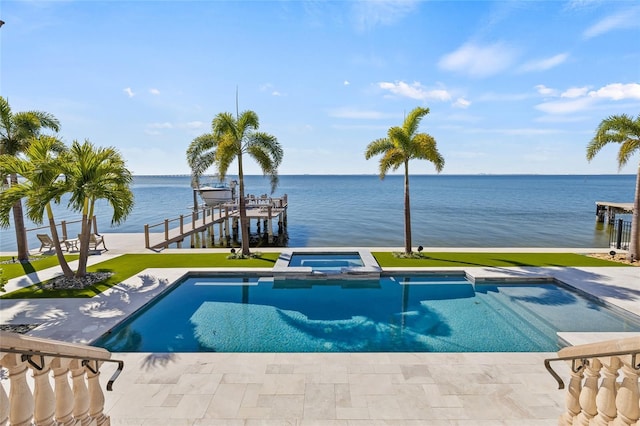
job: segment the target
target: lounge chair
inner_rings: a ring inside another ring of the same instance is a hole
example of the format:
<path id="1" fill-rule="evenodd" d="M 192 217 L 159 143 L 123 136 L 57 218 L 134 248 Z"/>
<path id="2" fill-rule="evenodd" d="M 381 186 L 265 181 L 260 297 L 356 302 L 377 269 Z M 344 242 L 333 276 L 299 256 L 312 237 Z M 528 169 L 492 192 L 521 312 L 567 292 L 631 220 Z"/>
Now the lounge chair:
<path id="1" fill-rule="evenodd" d="M 52 239 L 46 234 L 37 234 L 37 237 L 41 243 L 41 248 L 40 246 L 39 252 L 40 252 L 45 248 L 46 248 L 50 250 L 54 248 L 54 243 Z"/>
<path id="2" fill-rule="evenodd" d="M 108 249 L 105 244 L 103 236 L 97 234 L 91 233 L 89 239 L 89 248 L 93 250 L 98 250 L 98 245 L 102 245 L 105 250 L 108 251 Z M 80 235 L 78 235 L 78 239 L 80 239 Z"/>

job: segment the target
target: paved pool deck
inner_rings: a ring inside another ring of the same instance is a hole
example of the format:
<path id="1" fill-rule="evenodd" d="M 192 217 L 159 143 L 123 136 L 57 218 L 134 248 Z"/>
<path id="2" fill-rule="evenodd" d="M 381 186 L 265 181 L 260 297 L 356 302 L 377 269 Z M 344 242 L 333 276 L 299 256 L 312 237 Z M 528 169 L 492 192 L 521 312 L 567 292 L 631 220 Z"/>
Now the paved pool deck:
<path id="1" fill-rule="evenodd" d="M 235 353 L 114 353 L 112 358 L 125 360 L 125 369 L 114 385 L 114 390 L 106 393 L 105 409 L 113 425 L 514 425 L 555 425 L 564 405 L 565 392 L 558 389 L 555 381 L 544 368 L 543 359 L 555 357 L 554 353 Z M 171 269 L 148 269 L 92 299 L 52 299 L 0 300 L 0 324 L 41 323 L 30 335 L 88 344 L 163 291 L 191 269 Z M 473 278 L 533 278 L 552 277 L 596 296 L 610 304 L 640 315 L 640 267 L 599 267 L 595 268 L 410 268 L 434 271 L 464 271 Z M 58 274 L 57 267 L 10 281 L 8 289 L 22 287 Z M 111 250 L 89 258 L 92 264 L 132 250 L 114 243 L 117 239 L 108 234 L 107 245 Z M 537 251 L 580 252 L 575 249 L 508 249 L 426 248 L 427 251 Z M 621 336 L 566 332 L 562 337 L 573 344 Z M 102 370 L 104 384 L 114 369 L 106 363 Z M 555 366 L 562 377 L 568 378 L 568 368 L 558 362 Z M 392 247 L 371 250 L 399 250 Z"/>

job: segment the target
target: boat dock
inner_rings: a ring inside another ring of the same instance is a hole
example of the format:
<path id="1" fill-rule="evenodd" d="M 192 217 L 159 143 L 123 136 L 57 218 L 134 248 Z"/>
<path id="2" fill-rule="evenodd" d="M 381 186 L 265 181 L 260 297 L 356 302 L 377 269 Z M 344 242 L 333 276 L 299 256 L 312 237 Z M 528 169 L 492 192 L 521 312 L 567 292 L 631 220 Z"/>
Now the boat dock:
<path id="1" fill-rule="evenodd" d="M 607 219 L 607 223 L 612 224 L 614 223 L 616 214 L 633 214 L 633 203 L 628 203 L 608 202 L 596 201 L 596 217 L 598 222 L 603 223 L 605 222 L 605 216 Z"/>
<path id="2" fill-rule="evenodd" d="M 146 224 L 144 228 L 145 248 L 153 250 L 160 250 L 168 248 L 174 243 L 180 249 L 187 239 L 191 248 L 203 248 L 213 246 L 231 246 L 231 241 L 237 241 L 239 234 L 239 207 L 237 203 L 225 203 L 214 207 L 200 207 L 190 215 L 181 215 L 175 218 L 166 219 L 162 222 L 150 225 Z M 269 244 L 274 242 L 273 219 L 277 220 L 278 234 L 284 231 L 287 219 L 286 215 L 288 204 L 287 194 L 282 197 L 274 198 L 265 195 L 258 197 L 251 195 L 245 196 L 245 203 L 248 223 L 250 231 L 252 221 L 256 221 L 258 234 L 266 236 Z"/>

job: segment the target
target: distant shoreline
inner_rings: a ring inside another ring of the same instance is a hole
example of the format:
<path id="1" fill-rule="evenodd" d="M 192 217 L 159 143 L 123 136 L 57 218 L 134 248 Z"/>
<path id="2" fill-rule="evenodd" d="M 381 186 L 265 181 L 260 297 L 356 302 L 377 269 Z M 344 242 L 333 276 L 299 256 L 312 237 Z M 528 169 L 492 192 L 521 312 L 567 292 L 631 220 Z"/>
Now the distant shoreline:
<path id="1" fill-rule="evenodd" d="M 632 173 L 581 174 L 552 174 L 512 173 L 497 173 L 493 174 L 489 173 L 470 174 L 422 173 L 424 174 L 411 173 L 409 177 L 421 176 L 444 177 L 479 177 L 488 176 L 486 177 L 515 176 L 524 177 L 529 176 L 533 177 L 537 176 L 544 177 L 583 177 L 596 176 L 600 177 L 613 176 L 636 176 Z M 328 177 L 333 176 L 337 177 L 346 176 L 371 176 L 378 177 L 378 173 L 368 174 L 356 174 L 281 174 L 278 176 L 309 176 Z M 133 177 L 152 177 L 156 178 L 161 177 L 190 177 L 190 174 L 134 174 Z M 399 173 L 391 173 L 386 176 L 391 177 L 396 176 L 401 177 L 405 175 Z M 262 174 L 245 174 L 245 177 L 262 177 Z M 208 177 L 215 176 L 215 172 L 203 175 Z M 228 176 L 235 176 L 233 173 Z"/>

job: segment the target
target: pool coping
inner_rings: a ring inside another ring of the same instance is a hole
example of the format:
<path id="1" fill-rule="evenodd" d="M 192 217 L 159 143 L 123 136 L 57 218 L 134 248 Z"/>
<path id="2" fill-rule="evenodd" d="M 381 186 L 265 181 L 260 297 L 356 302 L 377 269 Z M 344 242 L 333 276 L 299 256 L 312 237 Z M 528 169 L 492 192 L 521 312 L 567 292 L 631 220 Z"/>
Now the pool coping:
<path id="1" fill-rule="evenodd" d="M 272 268 L 178 268 L 151 268 L 142 271 L 99 295 L 89 299 L 0 299 L 0 323 L 5 324 L 39 323 L 39 327 L 27 333 L 33 336 L 87 344 L 95 340 L 166 291 L 190 273 L 206 273 L 235 274 L 248 272 L 270 276 Z M 449 273 L 464 274 L 474 280 L 556 280 L 598 298 L 606 303 L 640 317 L 640 269 L 620 267 L 576 267 L 572 268 L 558 267 L 450 267 L 446 268 L 383 268 L 382 274 L 405 273 Z M 560 338 L 572 344 L 584 338 L 580 333 L 564 333 Z M 599 335 L 599 340 L 606 340 L 607 336 Z"/>
<path id="2" fill-rule="evenodd" d="M 369 249 L 338 249 L 329 250 L 305 249 L 286 249 L 281 252 L 272 270 L 271 270 L 275 278 L 291 278 L 298 279 L 315 278 L 334 279 L 347 278 L 351 279 L 360 278 L 366 279 L 379 278 L 382 269 Z M 363 261 L 363 266 L 353 267 L 343 267 L 338 271 L 331 273 L 315 271 L 311 267 L 301 266 L 288 266 L 293 254 L 322 254 L 320 253 L 343 254 L 357 253 Z"/>

